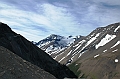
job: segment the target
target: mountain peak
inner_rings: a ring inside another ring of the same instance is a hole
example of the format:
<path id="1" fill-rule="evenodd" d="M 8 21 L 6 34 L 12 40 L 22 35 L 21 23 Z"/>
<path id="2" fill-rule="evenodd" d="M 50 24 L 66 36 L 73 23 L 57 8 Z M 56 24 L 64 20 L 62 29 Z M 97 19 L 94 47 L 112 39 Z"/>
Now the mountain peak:
<path id="1" fill-rule="evenodd" d="M 5 24 L 1 22 L 0 23 L 0 32 L 1 34 L 6 33 L 12 32 L 11 28 L 6 24 Z"/>
<path id="2" fill-rule="evenodd" d="M 57 36 L 59 35 L 53 34 L 49 35 L 52 36 Z"/>

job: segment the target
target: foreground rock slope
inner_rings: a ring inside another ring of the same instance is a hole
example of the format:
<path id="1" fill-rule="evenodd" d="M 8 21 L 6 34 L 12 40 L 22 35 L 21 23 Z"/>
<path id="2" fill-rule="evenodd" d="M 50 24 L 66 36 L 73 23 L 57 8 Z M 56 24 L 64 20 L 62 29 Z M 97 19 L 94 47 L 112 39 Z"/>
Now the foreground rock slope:
<path id="1" fill-rule="evenodd" d="M 0 79 L 56 79 L 54 76 L 47 72 L 42 69 L 41 69 L 38 67 L 34 65 L 29 62 L 28 62 L 25 60 L 24 60 L 20 57 L 15 54 L 7 49 L 1 46 L 0 47 Z"/>
<path id="2" fill-rule="evenodd" d="M 7 24 L 1 23 L 0 24 L 0 46 L 2 46 L 6 48 L 12 52 L 19 56 L 23 59 L 30 62 L 35 65 L 36 65 L 42 69 L 43 69 L 53 75 L 57 78 L 62 79 L 66 77 L 71 78 L 77 77 L 73 72 L 69 70 L 69 68 L 64 65 L 59 64 L 58 62 L 52 59 L 52 57 L 51 57 L 43 51 L 37 47 L 37 46 L 30 42 L 22 36 L 18 34 L 17 34 L 11 30 L 11 29 Z"/>

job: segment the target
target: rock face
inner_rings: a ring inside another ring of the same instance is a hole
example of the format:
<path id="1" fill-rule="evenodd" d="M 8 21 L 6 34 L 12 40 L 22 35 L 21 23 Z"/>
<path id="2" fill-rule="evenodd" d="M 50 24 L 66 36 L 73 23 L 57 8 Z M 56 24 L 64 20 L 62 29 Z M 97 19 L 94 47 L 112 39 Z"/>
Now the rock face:
<path id="1" fill-rule="evenodd" d="M 43 69 L 53 75 L 57 78 L 62 79 L 65 77 L 72 78 L 76 77 L 73 72 L 68 69 L 70 68 L 68 68 L 64 65 L 59 64 L 58 62 L 52 59 L 52 57 L 51 57 L 43 51 L 37 47 L 37 46 L 30 42 L 26 39 L 20 35 L 18 34 L 17 34 L 10 29 L 10 27 L 5 24 L 1 23 L 0 24 L 0 46 L 2 46 L 8 49 L 25 60 L 30 62 L 35 65 L 36 65 L 42 69 Z"/>
<path id="2" fill-rule="evenodd" d="M 41 69 L 38 67 L 34 65 L 29 62 L 28 62 L 25 60 L 24 60 L 20 57 L 15 54 L 7 49 L 1 46 L 0 47 L 0 79 L 56 79 L 55 77 L 42 69 Z"/>
<path id="3" fill-rule="evenodd" d="M 95 30 L 92 32 L 90 34 L 74 44 L 67 50 L 72 49 L 72 52 L 70 53 L 75 53 L 74 57 L 73 58 L 73 63 L 67 66 L 72 70 L 80 77 L 78 78 L 95 79 L 119 79 L 120 77 L 120 68 L 119 70 L 120 64 L 119 62 L 120 58 L 120 23 L 114 23 L 116 24 L 112 24 L 105 27 L 100 27 Z"/>

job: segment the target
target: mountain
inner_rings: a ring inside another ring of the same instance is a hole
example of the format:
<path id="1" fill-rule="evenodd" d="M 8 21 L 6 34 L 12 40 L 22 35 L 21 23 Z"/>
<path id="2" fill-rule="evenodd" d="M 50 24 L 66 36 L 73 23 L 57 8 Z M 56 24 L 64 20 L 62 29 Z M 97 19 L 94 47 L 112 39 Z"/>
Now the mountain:
<path id="1" fill-rule="evenodd" d="M 33 64 L 46 71 L 55 76 L 56 78 L 61 79 L 66 78 L 64 77 L 71 78 L 75 78 L 78 76 L 74 75 L 74 73 L 73 72 L 69 70 L 69 68 L 64 65 L 59 64 L 57 61 L 56 61 L 46 53 L 31 42 L 29 41 L 19 34 L 17 34 L 11 30 L 11 29 L 7 24 L 1 23 L 0 24 L 0 46 L 2 46 L 7 49 L 14 53 L 15 54 L 19 56 L 23 59 Z"/>
<path id="2" fill-rule="evenodd" d="M 61 56 L 58 60 L 56 58 L 56 57 L 60 55 L 62 51 L 66 50 L 66 48 L 70 47 L 73 43 L 79 40 L 80 40 L 81 37 L 83 37 L 83 36 L 79 36 L 81 35 L 75 37 L 71 36 L 66 37 L 58 35 L 53 34 L 44 39 L 36 43 L 34 41 L 33 43 L 40 48 L 46 52 L 54 59 L 56 59 L 56 60 L 60 62 L 60 61 L 62 58 Z"/>
<path id="3" fill-rule="evenodd" d="M 67 55 L 70 51 L 70 54 L 68 55 L 73 55 L 71 59 L 70 57 L 68 60 L 72 60 L 72 64 L 69 64 L 68 66 L 71 70 L 75 72 L 75 74 L 79 76 L 79 78 L 92 79 L 119 79 L 120 77 L 120 62 L 119 64 L 120 56 L 120 23 L 113 23 L 115 24 L 111 24 L 105 27 L 100 27 L 91 32 L 89 35 L 83 38 L 77 42 L 75 43 L 64 51 Z M 64 55 L 65 57 L 67 56 L 65 55 Z"/>
<path id="4" fill-rule="evenodd" d="M 116 38 L 119 36 L 119 23 L 115 23 L 115 24 L 108 25 L 107 27 L 100 27 L 95 30 L 89 34 L 89 35 L 85 37 L 81 37 L 79 40 L 74 43 L 69 47 L 65 48 L 67 49 L 65 50 L 61 52 L 60 52 L 59 56 L 58 56 L 54 59 L 58 60 L 61 59 L 61 63 L 68 65 L 69 64 L 75 61 L 80 58 L 83 53 L 92 51 L 93 53 L 92 49 L 93 50 L 96 52 L 96 49 L 97 51 L 100 47 L 101 49 L 101 46 L 105 47 L 107 43 L 109 44 L 113 43 L 111 41 L 114 39 L 114 40 L 118 40 L 114 38 Z M 62 56 L 62 60 L 61 58 Z"/>
<path id="5" fill-rule="evenodd" d="M 115 24 L 111 24 L 105 27 L 99 27 L 93 31 L 87 36 L 81 37 L 77 41 L 73 42 L 70 46 L 66 47 L 64 50 L 60 51 L 56 51 L 56 49 L 51 55 L 51 51 L 50 53 L 51 57 L 52 57 L 56 60 L 63 64 L 67 65 L 79 78 L 92 79 L 119 79 L 120 77 L 120 68 L 119 70 L 120 65 L 119 63 L 120 57 L 120 53 L 119 55 L 120 49 L 119 51 L 120 45 L 120 23 L 113 23 Z M 47 44 L 49 48 L 49 46 L 54 44 L 54 43 L 52 44 Z M 52 50 L 54 49 L 50 49 L 50 51 Z M 44 48 L 44 45 L 43 46 Z M 46 49 L 45 50 L 46 52 Z M 55 52 L 55 55 L 54 53 Z"/>
<path id="6" fill-rule="evenodd" d="M 1 46 L 0 47 L 0 79 L 56 79 L 55 77 L 42 69 L 34 65 L 29 62 L 28 62 L 25 60 L 24 60 L 20 57 L 15 54 L 7 49 Z"/>

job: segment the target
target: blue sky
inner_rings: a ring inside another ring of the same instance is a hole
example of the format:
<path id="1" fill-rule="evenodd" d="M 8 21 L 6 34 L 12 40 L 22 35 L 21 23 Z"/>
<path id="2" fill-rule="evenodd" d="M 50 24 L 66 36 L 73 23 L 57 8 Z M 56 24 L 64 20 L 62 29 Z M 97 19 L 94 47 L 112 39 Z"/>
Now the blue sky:
<path id="1" fill-rule="evenodd" d="M 106 26 L 107 25 L 113 23 L 120 22 L 120 1 L 118 0 L 0 0 L 0 21 L 6 23 L 16 32 L 22 35 L 31 41 L 36 41 L 36 42 L 52 34 L 56 34 L 64 36 L 74 35 L 72 36 L 81 35 L 87 35 L 92 31 L 98 27 Z"/>

